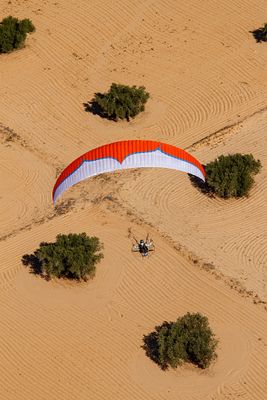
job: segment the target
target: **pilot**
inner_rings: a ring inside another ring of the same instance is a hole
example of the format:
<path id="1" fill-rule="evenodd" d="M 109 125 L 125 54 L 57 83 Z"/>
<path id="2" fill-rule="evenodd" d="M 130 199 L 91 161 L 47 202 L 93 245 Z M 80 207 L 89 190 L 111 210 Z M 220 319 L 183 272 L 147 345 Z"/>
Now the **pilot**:
<path id="1" fill-rule="evenodd" d="M 145 242 L 143 241 L 145 240 L 140 240 L 139 245 L 139 249 L 141 254 L 144 255 L 144 256 L 148 254 L 148 248 Z"/>

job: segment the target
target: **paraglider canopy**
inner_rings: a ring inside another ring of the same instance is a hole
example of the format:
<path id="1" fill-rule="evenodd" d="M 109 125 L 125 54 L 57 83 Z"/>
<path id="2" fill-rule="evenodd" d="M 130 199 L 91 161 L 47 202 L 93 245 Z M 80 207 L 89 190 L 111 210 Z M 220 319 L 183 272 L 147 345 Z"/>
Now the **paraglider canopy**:
<path id="1" fill-rule="evenodd" d="M 111 143 L 91 150 L 79 157 L 63 170 L 56 182 L 53 191 L 53 201 L 56 202 L 59 196 L 69 188 L 79 182 L 90 177 L 103 173 L 110 172 L 122 169 L 151 167 L 156 168 L 167 168 L 182 171 L 196 176 L 205 181 L 205 173 L 204 169 L 198 160 L 185 151 L 175 146 L 156 141 L 142 140 L 130 140 Z"/>

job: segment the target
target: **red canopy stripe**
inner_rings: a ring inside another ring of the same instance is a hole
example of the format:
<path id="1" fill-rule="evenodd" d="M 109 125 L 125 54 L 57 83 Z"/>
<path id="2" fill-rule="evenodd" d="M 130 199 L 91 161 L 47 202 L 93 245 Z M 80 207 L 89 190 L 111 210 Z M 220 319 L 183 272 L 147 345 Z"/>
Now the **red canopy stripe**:
<path id="1" fill-rule="evenodd" d="M 120 164 L 128 156 L 132 154 L 150 152 L 158 149 L 170 156 L 184 160 L 194 165 L 201 170 L 201 171 L 205 177 L 205 171 L 201 164 L 192 156 L 180 148 L 167 144 L 155 141 L 143 140 L 130 140 L 126 141 L 121 141 L 108 144 L 99 147 L 91 150 L 79 157 L 63 170 L 56 182 L 53 191 L 53 197 L 56 190 L 61 183 L 76 170 L 79 168 L 84 161 L 92 161 L 105 158 L 115 158 Z"/>

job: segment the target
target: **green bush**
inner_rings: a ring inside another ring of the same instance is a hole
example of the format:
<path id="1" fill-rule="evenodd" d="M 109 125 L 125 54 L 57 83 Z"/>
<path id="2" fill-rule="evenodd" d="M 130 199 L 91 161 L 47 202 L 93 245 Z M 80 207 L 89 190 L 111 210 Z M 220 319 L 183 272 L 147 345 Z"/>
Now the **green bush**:
<path id="1" fill-rule="evenodd" d="M 255 160 L 251 153 L 244 155 L 236 153 L 236 154 L 226 156 L 222 155 L 218 157 L 215 161 L 211 162 L 205 167 L 207 184 L 212 191 L 219 196 L 224 198 L 235 197 L 241 197 L 247 195 L 254 181 L 253 174 L 258 173 L 261 167 L 261 164 L 259 160 Z"/>
<path id="2" fill-rule="evenodd" d="M 78 234 L 58 235 L 55 243 L 41 243 L 39 248 L 31 255 L 24 255 L 22 260 L 25 265 L 31 265 L 33 272 L 40 274 L 49 278 L 53 277 L 73 279 L 86 281 L 88 277 L 91 278 L 95 276 L 95 265 L 103 258 L 103 254 L 99 252 L 103 247 L 98 238 L 96 237 L 89 237 L 84 233 Z"/>
<path id="3" fill-rule="evenodd" d="M 129 119 L 134 117 L 145 109 L 144 105 L 147 101 L 149 97 L 149 93 L 145 91 L 145 87 L 139 87 L 133 86 L 131 87 L 124 85 L 112 83 L 111 87 L 107 93 L 96 93 L 95 96 L 91 102 L 91 108 L 88 110 L 105 117 L 117 121 L 120 119 L 127 119 L 129 122 Z"/>
<path id="4" fill-rule="evenodd" d="M 20 48 L 23 46 L 27 35 L 27 33 L 34 32 L 35 28 L 31 21 L 28 19 L 19 20 L 11 16 L 10 16 L 3 19 L 0 24 L 0 53 L 7 53 Z"/>
<path id="5" fill-rule="evenodd" d="M 217 356 L 215 351 L 218 343 L 209 325 L 207 318 L 199 313 L 187 314 L 177 319 L 177 322 L 165 322 L 160 326 L 156 327 L 156 331 L 144 337 L 144 348 L 148 356 L 154 361 L 159 364 L 162 369 L 167 369 L 169 366 L 175 368 L 183 362 L 190 362 L 201 368 L 207 368 L 210 364 Z"/>
<path id="6" fill-rule="evenodd" d="M 253 35 L 257 42 L 267 42 L 267 23 L 266 23 L 263 25 L 264 26 L 253 31 L 252 32 Z"/>

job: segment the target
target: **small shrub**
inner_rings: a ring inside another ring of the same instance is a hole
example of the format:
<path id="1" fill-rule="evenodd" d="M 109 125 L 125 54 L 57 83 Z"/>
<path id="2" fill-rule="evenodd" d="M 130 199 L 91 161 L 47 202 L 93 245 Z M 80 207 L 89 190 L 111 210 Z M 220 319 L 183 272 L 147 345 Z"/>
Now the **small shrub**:
<path id="1" fill-rule="evenodd" d="M 261 164 L 259 160 L 255 160 L 252 154 L 243 155 L 239 153 L 227 156 L 221 155 L 214 161 L 205 166 L 207 185 L 212 191 L 219 196 L 224 198 L 235 197 L 241 197 L 247 195 L 254 181 L 253 176 L 251 175 L 258 173 L 261 167 Z"/>
<path id="2" fill-rule="evenodd" d="M 33 272 L 47 277 L 48 279 L 52 277 L 73 279 L 86 281 L 88 277 L 92 278 L 95 274 L 95 265 L 103 258 L 103 254 L 99 252 L 102 248 L 102 245 L 97 237 L 89 237 L 84 233 L 78 234 L 58 235 L 55 243 L 41 243 L 39 248 L 31 255 L 24 255 L 22 261 L 24 265 L 31 265 Z"/>
<path id="3" fill-rule="evenodd" d="M 263 27 L 257 29 L 253 31 L 252 32 L 252 33 L 254 37 L 257 42 L 267 42 L 267 24 L 266 22 L 263 26 Z"/>
<path id="4" fill-rule="evenodd" d="M 34 32 L 35 28 L 31 21 L 28 19 L 19 20 L 11 16 L 10 16 L 3 19 L 0 24 L 0 53 L 7 53 L 20 48 L 23 46 L 26 39 L 27 33 Z"/>
<path id="5" fill-rule="evenodd" d="M 125 119 L 129 120 L 134 117 L 145 109 L 145 104 L 149 97 L 149 93 L 145 91 L 145 87 L 142 86 L 140 87 L 133 86 L 131 87 L 124 85 L 112 83 L 111 87 L 107 93 L 96 93 L 94 97 L 89 106 L 85 105 L 87 110 L 95 114 L 99 114 L 103 117 L 117 121 L 120 119 Z"/>
<path id="6" fill-rule="evenodd" d="M 218 343 L 209 325 L 207 318 L 199 313 L 187 314 L 177 319 L 177 322 L 165 322 L 160 326 L 156 327 L 156 331 L 144 337 L 144 348 L 148 356 L 154 361 L 159 364 L 162 369 L 167 369 L 169 366 L 175 368 L 183 362 L 190 362 L 196 365 L 200 368 L 207 368 L 210 364 L 217 356 L 215 351 Z"/>

